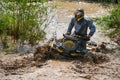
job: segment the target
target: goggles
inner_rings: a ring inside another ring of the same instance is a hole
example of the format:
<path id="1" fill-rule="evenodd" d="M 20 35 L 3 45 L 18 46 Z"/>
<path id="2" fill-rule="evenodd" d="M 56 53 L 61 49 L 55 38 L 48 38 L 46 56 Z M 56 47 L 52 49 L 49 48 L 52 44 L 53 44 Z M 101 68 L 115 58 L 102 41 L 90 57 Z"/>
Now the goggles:
<path id="1" fill-rule="evenodd" d="M 79 21 L 83 18 L 83 14 L 80 12 L 76 12 L 75 15 L 76 20 Z"/>

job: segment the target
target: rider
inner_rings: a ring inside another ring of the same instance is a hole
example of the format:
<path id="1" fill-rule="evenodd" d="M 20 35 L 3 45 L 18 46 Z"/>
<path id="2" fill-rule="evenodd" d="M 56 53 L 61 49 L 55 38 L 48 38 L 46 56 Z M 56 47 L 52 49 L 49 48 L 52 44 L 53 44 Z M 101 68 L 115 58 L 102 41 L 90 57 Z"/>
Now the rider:
<path id="1" fill-rule="evenodd" d="M 81 8 L 80 8 L 76 10 L 74 14 L 75 16 L 72 18 L 70 23 L 69 24 L 68 29 L 66 34 L 69 35 L 70 35 L 73 28 L 74 26 L 75 29 L 74 34 L 77 35 L 82 36 L 86 36 L 87 37 L 87 41 L 90 40 L 90 39 L 93 35 L 95 33 L 96 29 L 92 21 L 93 20 L 88 19 L 84 17 L 84 10 Z M 83 49 L 86 49 L 86 40 L 82 41 L 82 45 L 81 43 Z M 88 35 L 87 33 L 87 30 L 89 26 L 90 31 Z"/>

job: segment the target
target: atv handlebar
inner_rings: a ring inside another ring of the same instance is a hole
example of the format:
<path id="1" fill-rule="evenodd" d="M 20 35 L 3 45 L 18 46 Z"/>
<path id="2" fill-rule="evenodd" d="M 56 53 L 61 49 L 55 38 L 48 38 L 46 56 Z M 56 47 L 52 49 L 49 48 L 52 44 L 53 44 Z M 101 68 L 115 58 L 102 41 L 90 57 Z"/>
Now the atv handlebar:
<path id="1" fill-rule="evenodd" d="M 78 40 L 82 39 L 87 41 L 87 36 L 82 36 L 76 35 L 70 36 L 72 35 L 63 34 L 64 38 L 72 40 Z"/>

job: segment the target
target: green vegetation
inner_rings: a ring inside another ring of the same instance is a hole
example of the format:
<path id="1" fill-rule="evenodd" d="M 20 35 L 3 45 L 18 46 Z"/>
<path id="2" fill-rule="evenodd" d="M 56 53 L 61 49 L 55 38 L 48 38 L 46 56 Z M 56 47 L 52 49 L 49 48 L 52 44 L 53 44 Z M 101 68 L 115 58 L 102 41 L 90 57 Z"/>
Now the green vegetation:
<path id="1" fill-rule="evenodd" d="M 101 24 L 103 27 L 111 28 L 115 28 L 119 29 L 120 27 L 119 23 L 118 22 L 120 18 L 120 8 L 117 7 L 115 8 L 111 11 L 110 10 L 110 15 L 104 16 L 102 17 L 99 23 L 100 23 L 101 23 Z M 103 22 L 102 23 L 101 22 L 102 20 Z"/>
<path id="2" fill-rule="evenodd" d="M 45 23 L 47 19 L 47 12 L 48 6 L 45 5 L 47 0 L 1 0 L 0 3 L 0 39 L 4 45 L 4 49 L 5 47 L 6 49 L 7 43 L 8 38 L 12 40 L 14 40 L 14 42 L 16 42 L 20 41 L 21 44 L 24 40 L 27 40 L 32 44 L 38 40 L 43 40 L 45 36 L 44 27 L 43 22 L 45 25 L 44 21 Z"/>
<path id="3" fill-rule="evenodd" d="M 101 25 L 102 28 L 106 30 L 112 29 L 110 30 L 113 30 L 108 33 L 108 34 L 112 39 L 113 37 L 113 40 L 119 44 L 120 44 L 120 34 L 119 36 L 120 32 L 120 7 L 119 9 L 120 6 L 119 5 L 117 6 L 110 11 L 109 15 L 106 15 L 102 17 L 97 19 L 97 23 L 100 25 Z"/>
<path id="4" fill-rule="evenodd" d="M 106 16 L 106 15 L 100 18 L 98 18 L 100 19 L 96 22 L 106 29 L 113 28 L 118 28 L 119 30 L 120 26 L 118 23 L 118 22 L 120 18 L 120 8 L 119 7 L 115 7 L 115 8 L 111 10 L 109 15 Z"/>

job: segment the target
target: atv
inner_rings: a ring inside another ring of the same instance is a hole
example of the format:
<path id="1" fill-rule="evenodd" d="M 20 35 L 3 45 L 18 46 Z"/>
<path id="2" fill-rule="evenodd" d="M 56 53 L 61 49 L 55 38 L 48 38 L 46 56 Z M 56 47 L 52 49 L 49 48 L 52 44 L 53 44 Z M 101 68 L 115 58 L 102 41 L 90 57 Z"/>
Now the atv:
<path id="1" fill-rule="evenodd" d="M 74 35 L 75 34 L 71 35 L 63 34 L 63 38 L 61 39 L 57 39 L 55 33 L 53 37 L 54 38 L 52 38 L 48 41 L 46 45 L 40 46 L 36 48 L 36 52 L 35 50 L 33 57 L 34 55 L 34 60 L 37 61 L 42 61 L 46 60 L 45 61 L 49 59 L 65 59 L 70 60 L 68 59 L 72 60 L 71 59 L 73 60 L 74 59 L 79 59 L 91 61 L 96 61 L 95 56 L 90 49 L 86 48 L 88 49 L 83 49 L 81 44 L 82 42 L 82 40 L 86 40 L 87 42 L 87 45 L 90 45 L 90 47 L 93 46 L 97 46 L 97 45 L 94 41 L 92 42 L 87 41 L 87 38 L 88 37 L 84 36 Z"/>
<path id="2" fill-rule="evenodd" d="M 87 37 L 86 36 L 72 35 L 63 34 L 63 38 L 64 37 L 62 41 L 55 40 L 52 45 L 51 48 L 51 50 L 55 52 L 60 54 L 61 55 L 65 57 L 81 57 L 85 55 L 90 56 L 92 57 L 93 55 L 89 50 L 85 49 L 83 49 L 81 44 L 82 42 L 82 40 L 87 40 Z"/>

